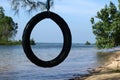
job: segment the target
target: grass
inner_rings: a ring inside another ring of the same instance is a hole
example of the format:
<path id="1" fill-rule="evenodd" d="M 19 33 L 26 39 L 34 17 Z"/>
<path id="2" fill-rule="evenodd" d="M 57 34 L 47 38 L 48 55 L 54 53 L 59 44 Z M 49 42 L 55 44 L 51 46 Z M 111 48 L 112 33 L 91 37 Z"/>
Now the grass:
<path id="1" fill-rule="evenodd" d="M 112 72 L 119 73 L 120 73 L 120 69 L 114 69 L 116 70 L 112 70 Z"/>

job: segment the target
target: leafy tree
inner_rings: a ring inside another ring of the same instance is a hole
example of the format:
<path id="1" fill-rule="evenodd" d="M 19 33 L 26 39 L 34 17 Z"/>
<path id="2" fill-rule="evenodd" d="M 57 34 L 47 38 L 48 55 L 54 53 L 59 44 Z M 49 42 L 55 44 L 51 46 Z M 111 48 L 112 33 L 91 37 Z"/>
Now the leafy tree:
<path id="1" fill-rule="evenodd" d="M 88 41 L 86 41 L 85 45 L 90 45 L 92 44 Z"/>
<path id="2" fill-rule="evenodd" d="M 3 7 L 0 7 L 0 18 L 4 17 L 4 11 Z"/>
<path id="3" fill-rule="evenodd" d="M 48 4 L 49 2 L 51 7 L 53 4 L 53 0 L 46 0 L 46 2 L 44 2 L 37 0 L 11 0 L 12 9 L 15 10 L 16 13 L 18 13 L 20 9 L 20 8 L 24 8 L 25 9 L 29 12 L 33 10 L 43 10 L 48 8 Z"/>
<path id="4" fill-rule="evenodd" d="M 16 35 L 18 26 L 17 23 L 15 23 L 11 17 L 7 16 L 5 16 L 4 11 L 4 10 L 1 6 L 0 8 L 0 42 L 5 41 L 9 41 Z"/>
<path id="5" fill-rule="evenodd" d="M 119 4 L 119 9 L 116 7 L 114 3 L 110 2 L 110 3 L 109 5 L 105 5 L 105 7 L 101 9 L 101 10 L 97 12 L 97 16 L 91 18 L 91 20 L 90 20 L 92 24 L 93 32 L 95 34 L 96 38 L 96 44 L 99 49 L 106 48 L 110 48 L 115 47 L 120 45 L 120 0 L 118 0 Z M 96 21 L 95 23 L 95 19 L 97 19 Z"/>

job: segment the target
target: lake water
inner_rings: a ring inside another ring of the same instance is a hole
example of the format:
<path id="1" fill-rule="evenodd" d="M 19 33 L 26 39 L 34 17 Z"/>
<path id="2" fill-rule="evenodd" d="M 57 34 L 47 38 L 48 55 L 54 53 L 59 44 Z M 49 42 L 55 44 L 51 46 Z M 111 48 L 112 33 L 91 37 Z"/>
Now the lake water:
<path id="1" fill-rule="evenodd" d="M 99 61 L 97 59 L 96 54 L 98 50 L 96 49 L 94 45 L 88 46 L 81 44 L 73 44 L 73 45 L 68 57 L 66 58 L 64 62 L 57 66 L 52 68 L 45 68 L 39 67 L 30 62 L 25 55 L 23 51 L 22 46 L 0 46 L 0 80 L 66 80 L 73 77 L 78 76 L 82 74 L 86 74 L 87 72 L 87 68 L 91 68 L 96 67 L 99 65 Z M 55 44 L 50 43 L 52 44 L 38 44 L 34 46 L 32 46 L 33 50 L 36 54 L 36 55 L 44 60 L 49 60 L 56 56 L 60 51 L 62 45 L 53 43 Z"/>

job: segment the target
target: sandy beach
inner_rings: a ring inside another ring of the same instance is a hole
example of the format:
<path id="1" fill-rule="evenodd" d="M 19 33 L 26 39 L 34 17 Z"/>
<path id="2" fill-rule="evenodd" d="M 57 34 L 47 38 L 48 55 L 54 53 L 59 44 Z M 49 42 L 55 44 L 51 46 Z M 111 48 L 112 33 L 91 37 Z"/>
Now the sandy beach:
<path id="1" fill-rule="evenodd" d="M 91 68 L 87 70 L 87 71 L 91 74 L 83 77 L 77 77 L 73 79 L 69 79 L 72 80 L 120 80 L 120 51 L 115 51 L 113 52 L 108 53 L 110 52 L 106 53 L 103 53 L 106 55 L 107 53 L 108 59 L 107 61 L 106 59 L 106 61 L 103 65 L 98 67 L 94 69 Z"/>

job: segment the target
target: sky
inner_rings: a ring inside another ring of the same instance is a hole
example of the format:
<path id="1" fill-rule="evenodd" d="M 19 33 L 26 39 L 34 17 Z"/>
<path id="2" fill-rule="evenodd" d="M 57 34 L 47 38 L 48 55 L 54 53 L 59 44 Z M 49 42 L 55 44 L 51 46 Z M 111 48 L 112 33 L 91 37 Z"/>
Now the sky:
<path id="1" fill-rule="evenodd" d="M 72 42 L 75 43 L 86 43 L 84 42 L 88 41 L 92 43 L 95 43 L 95 36 L 92 31 L 92 26 L 90 20 L 90 18 L 96 16 L 97 11 L 98 11 L 102 8 L 104 8 L 105 4 L 109 4 L 110 2 L 111 1 L 116 5 L 118 5 L 118 0 L 58 0 L 54 0 L 54 5 L 55 6 L 51 7 L 50 11 L 54 12 L 61 16 L 67 23 L 71 31 L 72 37 Z M 63 37 L 61 32 L 58 26 L 51 20 L 45 19 L 35 26 L 35 27 L 31 35 L 31 38 L 34 38 L 36 42 L 48 42 L 54 43 L 59 42 L 60 44 L 63 40 Z M 5 10 L 5 15 L 10 16 L 13 18 L 14 22 L 17 22 L 19 27 L 18 28 L 18 32 L 15 38 L 15 40 L 23 39 L 22 38 L 23 31 L 28 21 L 35 15 L 41 12 L 42 11 L 35 11 L 30 14 L 29 15 L 27 11 L 21 10 L 19 14 L 15 15 L 14 16 L 14 11 L 11 10 L 11 7 L 10 0 L 0 0 L 0 6 L 2 6 Z M 43 0 L 45 1 L 47 0 Z"/>

